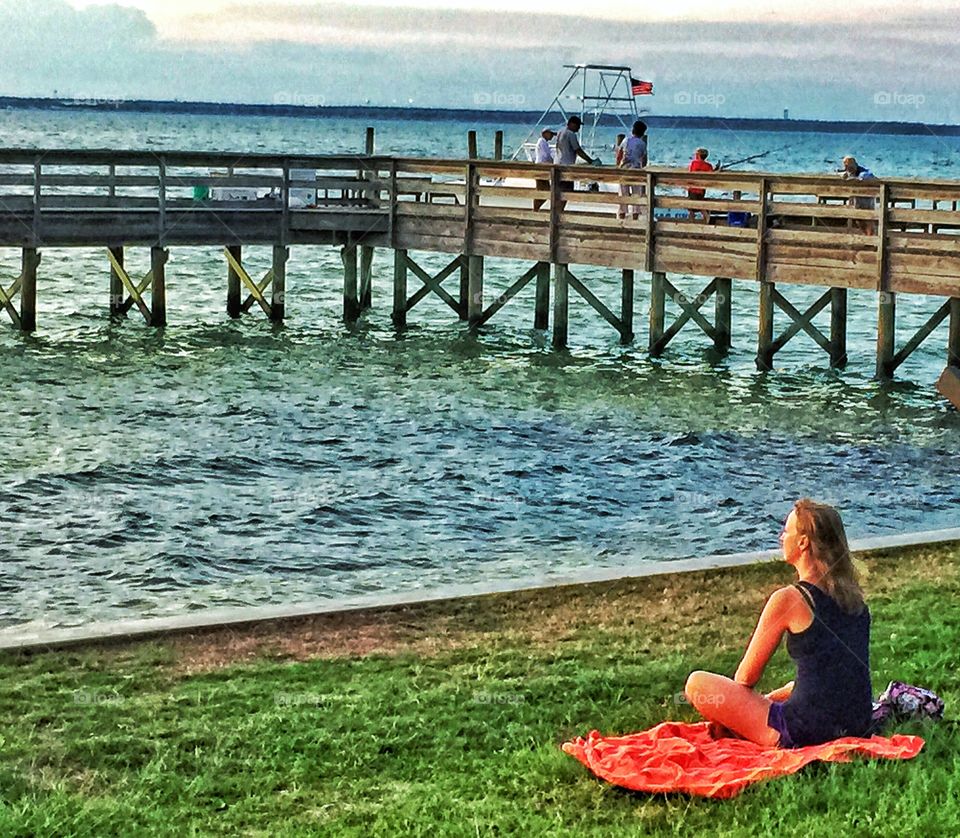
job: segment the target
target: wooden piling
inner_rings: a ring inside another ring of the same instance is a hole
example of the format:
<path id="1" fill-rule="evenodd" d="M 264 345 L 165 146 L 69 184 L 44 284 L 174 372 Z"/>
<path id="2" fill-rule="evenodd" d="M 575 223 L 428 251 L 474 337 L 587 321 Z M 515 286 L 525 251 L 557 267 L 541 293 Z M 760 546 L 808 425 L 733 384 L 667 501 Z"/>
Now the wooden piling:
<path id="1" fill-rule="evenodd" d="M 124 314 L 124 304 L 125 298 L 123 282 L 112 262 L 111 263 L 110 271 L 109 300 L 109 311 L 111 316 L 119 316 Z M 124 248 L 121 246 L 108 248 L 119 266 L 122 268 L 124 264 Z"/>
<path id="2" fill-rule="evenodd" d="M 553 346 L 559 349 L 566 348 L 568 337 L 568 317 L 569 301 L 568 268 L 567 264 L 559 263 L 554 266 L 555 285 L 554 296 Z"/>
<path id="3" fill-rule="evenodd" d="M 664 272 L 653 271 L 651 275 L 651 290 L 649 316 L 649 338 L 648 349 L 652 355 L 659 355 L 660 351 L 657 347 L 664 334 L 665 314 L 665 284 L 666 276 Z"/>
<path id="4" fill-rule="evenodd" d="M 347 245 L 341 248 L 341 258 L 344 269 L 343 302 L 343 320 L 347 323 L 354 323 L 359 315 L 358 274 L 358 254 L 356 246 Z"/>
<path id="5" fill-rule="evenodd" d="M 227 294 L 227 313 L 232 318 L 238 318 L 241 314 L 241 277 L 232 264 L 228 259 Z M 242 247 L 238 245 L 229 245 L 226 249 L 238 264 L 242 264 Z"/>
<path id="6" fill-rule="evenodd" d="M 715 281 L 715 288 L 714 347 L 719 354 L 728 354 L 732 341 L 732 279 L 728 277 L 717 277 Z"/>
<path id="7" fill-rule="evenodd" d="M 479 320 L 483 310 L 484 270 L 484 257 L 471 254 L 468 258 L 468 284 L 467 317 L 468 323 L 473 324 Z"/>
<path id="8" fill-rule="evenodd" d="M 960 297 L 953 297 L 950 301 L 950 309 L 948 333 L 948 343 L 947 366 L 960 368 Z"/>
<path id="9" fill-rule="evenodd" d="M 830 353 L 830 367 L 843 369 L 848 362 L 847 349 L 847 288 L 831 288 Z"/>
<path id="10" fill-rule="evenodd" d="M 960 410 L 960 367 L 954 366 L 948 366 L 943 371 L 936 384 L 937 389 L 943 397 L 950 401 L 957 410 Z"/>
<path id="11" fill-rule="evenodd" d="M 372 307 L 372 269 L 374 254 L 374 248 L 363 244 L 360 248 L 360 287 L 359 304 L 361 312 Z M 365 154 L 372 157 L 375 153 L 375 129 L 367 126 L 365 142 Z"/>
<path id="12" fill-rule="evenodd" d="M 289 258 L 289 248 L 282 245 L 274 245 L 272 255 L 272 266 L 273 276 L 271 290 L 270 319 L 275 322 L 283 321 L 285 315 L 285 300 L 286 264 Z"/>
<path id="13" fill-rule="evenodd" d="M 473 160 L 478 159 L 477 140 L 477 134 L 476 130 L 469 130 L 467 139 L 468 145 L 468 159 Z"/>
<path id="14" fill-rule="evenodd" d="M 394 280 L 392 321 L 395 327 L 402 327 L 406 325 L 407 274 L 407 250 L 397 248 L 394 252 Z"/>
<path id="15" fill-rule="evenodd" d="M 360 247 L 360 276 L 359 307 L 361 312 L 372 307 L 372 268 L 375 249 L 369 246 L 364 245 Z"/>
<path id="16" fill-rule="evenodd" d="M 169 257 L 169 251 L 162 247 L 154 246 L 151 250 L 151 273 L 152 277 L 151 288 L 151 304 L 150 325 L 156 327 L 165 327 L 167 323 L 166 316 L 166 299 L 165 266 Z"/>
<path id="17" fill-rule="evenodd" d="M 549 323 L 550 289 L 550 263 L 541 261 L 537 266 L 534 328 L 540 330 L 547 330 Z"/>
<path id="18" fill-rule="evenodd" d="M 774 349 L 773 345 L 774 311 L 774 296 L 775 284 L 771 282 L 761 281 L 759 287 L 758 349 L 755 361 L 758 371 L 769 371 L 773 369 L 773 361 Z"/>
<path id="19" fill-rule="evenodd" d="M 503 159 L 503 148 L 504 132 L 500 130 L 495 131 L 494 144 L 494 160 L 499 161 Z"/>
<path id="20" fill-rule="evenodd" d="M 35 248 L 22 248 L 22 265 L 20 293 L 21 297 L 20 325 L 21 331 L 30 333 L 36 330 L 37 276 L 37 271 L 40 261 L 40 256 Z"/>
<path id="21" fill-rule="evenodd" d="M 634 337 L 633 327 L 634 315 L 634 296 L 635 274 L 633 269 L 623 269 L 622 274 L 621 303 L 621 343 L 626 344 L 631 342 Z"/>
<path id="22" fill-rule="evenodd" d="M 459 279 L 459 296 L 460 310 L 459 319 L 466 322 L 467 318 L 469 292 L 469 262 L 466 256 L 460 256 Z"/>
<path id="23" fill-rule="evenodd" d="M 896 293 L 888 291 L 879 293 L 878 317 L 876 378 L 880 380 L 887 380 L 892 378 L 894 369 L 893 364 L 895 353 L 895 325 Z"/>

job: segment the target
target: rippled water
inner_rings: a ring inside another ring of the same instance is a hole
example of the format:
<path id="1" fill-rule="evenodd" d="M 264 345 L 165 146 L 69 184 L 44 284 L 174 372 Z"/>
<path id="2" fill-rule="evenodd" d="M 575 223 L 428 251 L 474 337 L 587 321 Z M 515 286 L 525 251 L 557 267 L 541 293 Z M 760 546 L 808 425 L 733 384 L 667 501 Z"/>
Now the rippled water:
<path id="1" fill-rule="evenodd" d="M 219 248 L 174 248 L 168 270 L 168 329 L 149 330 L 135 317 L 112 324 L 106 314 L 109 265 L 96 250 L 45 250 L 41 267 L 38 333 L 25 338 L 8 325 L 0 327 L 4 393 L 0 406 L 5 455 L 0 462 L 0 626 L 76 625 L 100 619 L 168 614 L 218 605 L 263 604 L 435 588 L 443 584 L 562 574 L 574 569 L 771 547 L 792 498 L 809 493 L 841 505 L 852 536 L 960 525 L 959 418 L 933 391 L 945 357 L 945 326 L 901 368 L 898 382 L 874 383 L 875 295 L 850 292 L 849 369 L 837 373 L 814 343 L 799 337 L 778 354 L 773 374 L 755 371 L 756 287 L 734 284 L 734 349 L 718 359 L 694 327 L 684 330 L 660 360 L 645 354 L 646 277 L 637 282 L 638 342 L 628 348 L 586 304 L 573 297 L 569 352 L 552 351 L 547 334 L 532 330 L 532 289 L 527 289 L 474 338 L 435 297 L 413 310 L 407 331 L 396 334 L 389 322 L 391 267 L 388 253 L 377 253 L 373 310 L 353 329 L 340 323 L 341 264 L 333 249 L 294 247 L 288 273 L 287 322 L 279 328 L 252 314 L 235 323 L 225 316 L 225 269 Z M 361 146 L 364 125 L 349 121 L 188 118 L 0 112 L 0 145 L 337 152 Z M 650 145 L 655 162 L 677 163 L 701 142 L 728 159 L 788 145 L 762 161 L 765 169 L 820 171 L 852 147 L 848 136 L 659 131 Z M 950 175 L 959 158 L 954 145 L 937 139 L 868 137 L 852 148 L 879 174 Z M 378 151 L 461 156 L 467 125 L 388 122 L 379 129 Z M 920 326 L 937 306 L 933 299 L 901 297 L 897 307 L 901 337 Z M 612 306 L 620 283 L 614 271 L 577 269 Z M 516 277 L 517 266 L 489 259 L 486 278 L 494 294 Z M 20 253 L 0 250 L 0 277 L 16 275 Z M 249 248 L 245 255 L 255 269 L 267 269 L 268 249 Z M 797 306 L 815 300 L 817 289 L 790 288 Z M 146 253 L 130 251 L 127 262 L 146 272 Z M 439 266 L 443 257 L 422 256 L 423 264 Z M 677 283 L 695 291 L 697 279 Z M 524 139 L 512 129 L 507 144 Z"/>

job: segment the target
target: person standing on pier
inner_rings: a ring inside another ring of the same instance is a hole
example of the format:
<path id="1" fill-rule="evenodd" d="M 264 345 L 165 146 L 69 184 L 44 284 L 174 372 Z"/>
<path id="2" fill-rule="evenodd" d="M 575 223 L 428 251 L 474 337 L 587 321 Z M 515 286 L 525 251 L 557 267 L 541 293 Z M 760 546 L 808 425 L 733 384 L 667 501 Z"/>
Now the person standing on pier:
<path id="1" fill-rule="evenodd" d="M 648 148 L 646 134 L 647 126 L 643 121 L 638 120 L 633 124 L 631 136 L 624 139 L 618 149 L 618 165 L 622 168 L 636 170 L 646 168 L 648 161 Z M 645 186 L 640 184 L 620 184 L 620 196 L 644 195 L 646 191 Z M 629 207 L 634 220 L 638 220 L 640 216 L 639 205 L 635 204 L 621 204 L 618 213 L 618 219 L 624 219 Z"/>
<path id="2" fill-rule="evenodd" d="M 621 167 L 623 160 L 621 146 L 626 137 L 626 134 L 621 133 L 616 135 L 615 142 L 613 148 L 615 155 L 615 167 Z"/>
<path id="3" fill-rule="evenodd" d="M 573 115 L 568 118 L 566 126 L 559 133 L 557 137 L 557 163 L 563 166 L 575 164 L 578 158 L 584 160 L 588 165 L 596 162 L 582 148 L 577 135 L 581 127 L 582 122 L 579 116 Z M 574 182 L 571 180 L 559 182 L 561 191 L 574 191 Z M 566 203 L 560 200 L 558 209 L 562 211 Z"/>
<path id="4" fill-rule="evenodd" d="M 841 178 L 864 181 L 875 180 L 875 175 L 867 168 L 859 165 L 855 157 L 848 155 L 843 158 L 841 173 Z M 857 209 L 876 209 L 876 199 L 868 196 L 859 196 L 850 199 L 849 204 Z M 875 227 L 871 220 L 853 220 L 852 225 L 860 229 L 867 235 L 874 235 Z"/>
<path id="5" fill-rule="evenodd" d="M 541 136 L 536 145 L 534 162 L 538 164 L 554 164 L 554 155 L 549 142 L 554 138 L 555 132 L 549 128 L 544 128 L 541 133 Z M 549 191 L 550 187 L 550 183 L 548 179 L 536 179 L 536 188 L 541 191 Z M 535 199 L 533 202 L 533 210 L 536 211 L 542 207 L 547 199 Z"/>
<path id="6" fill-rule="evenodd" d="M 693 158 L 689 164 L 688 171 L 693 172 L 712 172 L 718 169 L 720 165 L 715 166 L 707 161 L 709 153 L 707 148 L 700 147 L 695 150 Z M 696 200 L 704 200 L 706 192 L 705 188 L 691 187 L 687 190 L 689 198 Z M 709 223 L 709 211 L 701 211 L 703 223 Z M 692 209 L 688 211 L 691 221 L 697 216 L 697 210 Z"/>

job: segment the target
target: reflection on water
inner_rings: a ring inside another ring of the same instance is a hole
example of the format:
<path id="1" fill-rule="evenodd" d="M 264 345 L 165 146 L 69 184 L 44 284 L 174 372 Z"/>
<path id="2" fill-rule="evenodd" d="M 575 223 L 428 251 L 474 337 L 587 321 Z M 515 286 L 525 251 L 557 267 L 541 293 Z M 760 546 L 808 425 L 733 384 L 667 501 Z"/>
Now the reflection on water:
<path id="1" fill-rule="evenodd" d="M 718 359 L 694 327 L 684 330 L 659 360 L 646 357 L 642 321 L 634 346 L 620 347 L 617 334 L 580 300 L 572 299 L 569 351 L 553 352 L 546 335 L 532 330 L 532 287 L 519 294 L 478 336 L 469 336 L 441 302 L 430 298 L 410 314 L 410 328 L 398 336 L 389 323 L 391 265 L 386 253 L 376 256 L 373 310 L 353 329 L 340 324 L 340 260 L 332 249 L 294 248 L 288 271 L 287 323 L 277 327 L 254 315 L 232 323 L 224 316 L 225 270 L 219 248 L 174 249 L 168 269 L 169 328 L 158 334 L 134 318 L 112 324 L 105 315 L 109 270 L 102 252 L 46 250 L 41 268 L 39 332 L 30 338 L 0 327 L 5 393 L 0 405 L 6 455 L 0 462 L 0 624 L 73 625 L 97 619 L 167 614 L 217 605 L 281 602 L 422 589 L 452 583 L 559 574 L 573 569 L 770 547 L 792 498 L 809 493 L 841 506 L 852 536 L 958 525 L 960 419 L 933 392 L 946 353 L 943 328 L 901 369 L 902 380 L 882 386 L 873 381 L 875 315 L 873 294 L 850 293 L 849 369 L 830 372 L 824 352 L 802 337 L 778 354 L 774 373 L 758 374 L 753 363 L 757 303 L 754 285 L 734 283 L 733 352 Z M 162 147 L 345 150 L 362 142 L 362 125 L 346 122 L 322 124 L 289 120 L 31 115 L 29 130 L 7 111 L 0 116 L 3 144 L 139 145 L 146 125 Z M 393 124 L 382 132 L 382 151 L 458 154 L 463 126 Z M 862 142 L 874 172 L 895 160 L 921 174 L 936 139 L 869 137 Z M 745 152 L 762 141 L 783 146 L 783 136 L 728 137 L 659 132 L 651 149 L 663 159 L 698 142 Z M 778 162 L 781 168 L 819 169 L 845 138 L 803 135 Z M 921 326 L 935 302 L 916 297 L 897 304 L 903 336 Z M 612 305 L 620 295 L 616 272 L 581 268 L 577 274 Z M 486 272 L 492 295 L 506 287 L 525 266 L 489 259 Z M 0 276 L 16 275 L 19 253 L 0 251 Z M 269 249 L 248 248 L 251 271 L 268 267 Z M 818 289 L 790 288 L 789 296 L 799 308 L 816 298 Z M 146 272 L 146 253 L 129 251 L 127 265 Z M 640 276 L 635 310 L 646 311 L 648 289 Z M 427 267 L 444 258 L 421 255 Z M 693 278 L 677 285 L 695 291 Z"/>

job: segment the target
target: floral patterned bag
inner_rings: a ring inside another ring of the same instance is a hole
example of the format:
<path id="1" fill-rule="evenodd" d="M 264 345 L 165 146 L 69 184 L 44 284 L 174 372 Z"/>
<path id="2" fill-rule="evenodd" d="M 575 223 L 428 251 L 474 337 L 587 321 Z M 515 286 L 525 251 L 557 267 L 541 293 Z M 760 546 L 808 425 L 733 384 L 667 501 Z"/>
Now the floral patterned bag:
<path id="1" fill-rule="evenodd" d="M 944 717 L 944 702 L 937 694 L 930 690 L 897 681 L 891 681 L 886 689 L 873 705 L 872 717 L 873 721 L 872 730 L 877 733 L 888 724 L 911 720 L 921 720 L 928 719 L 938 721 Z"/>

